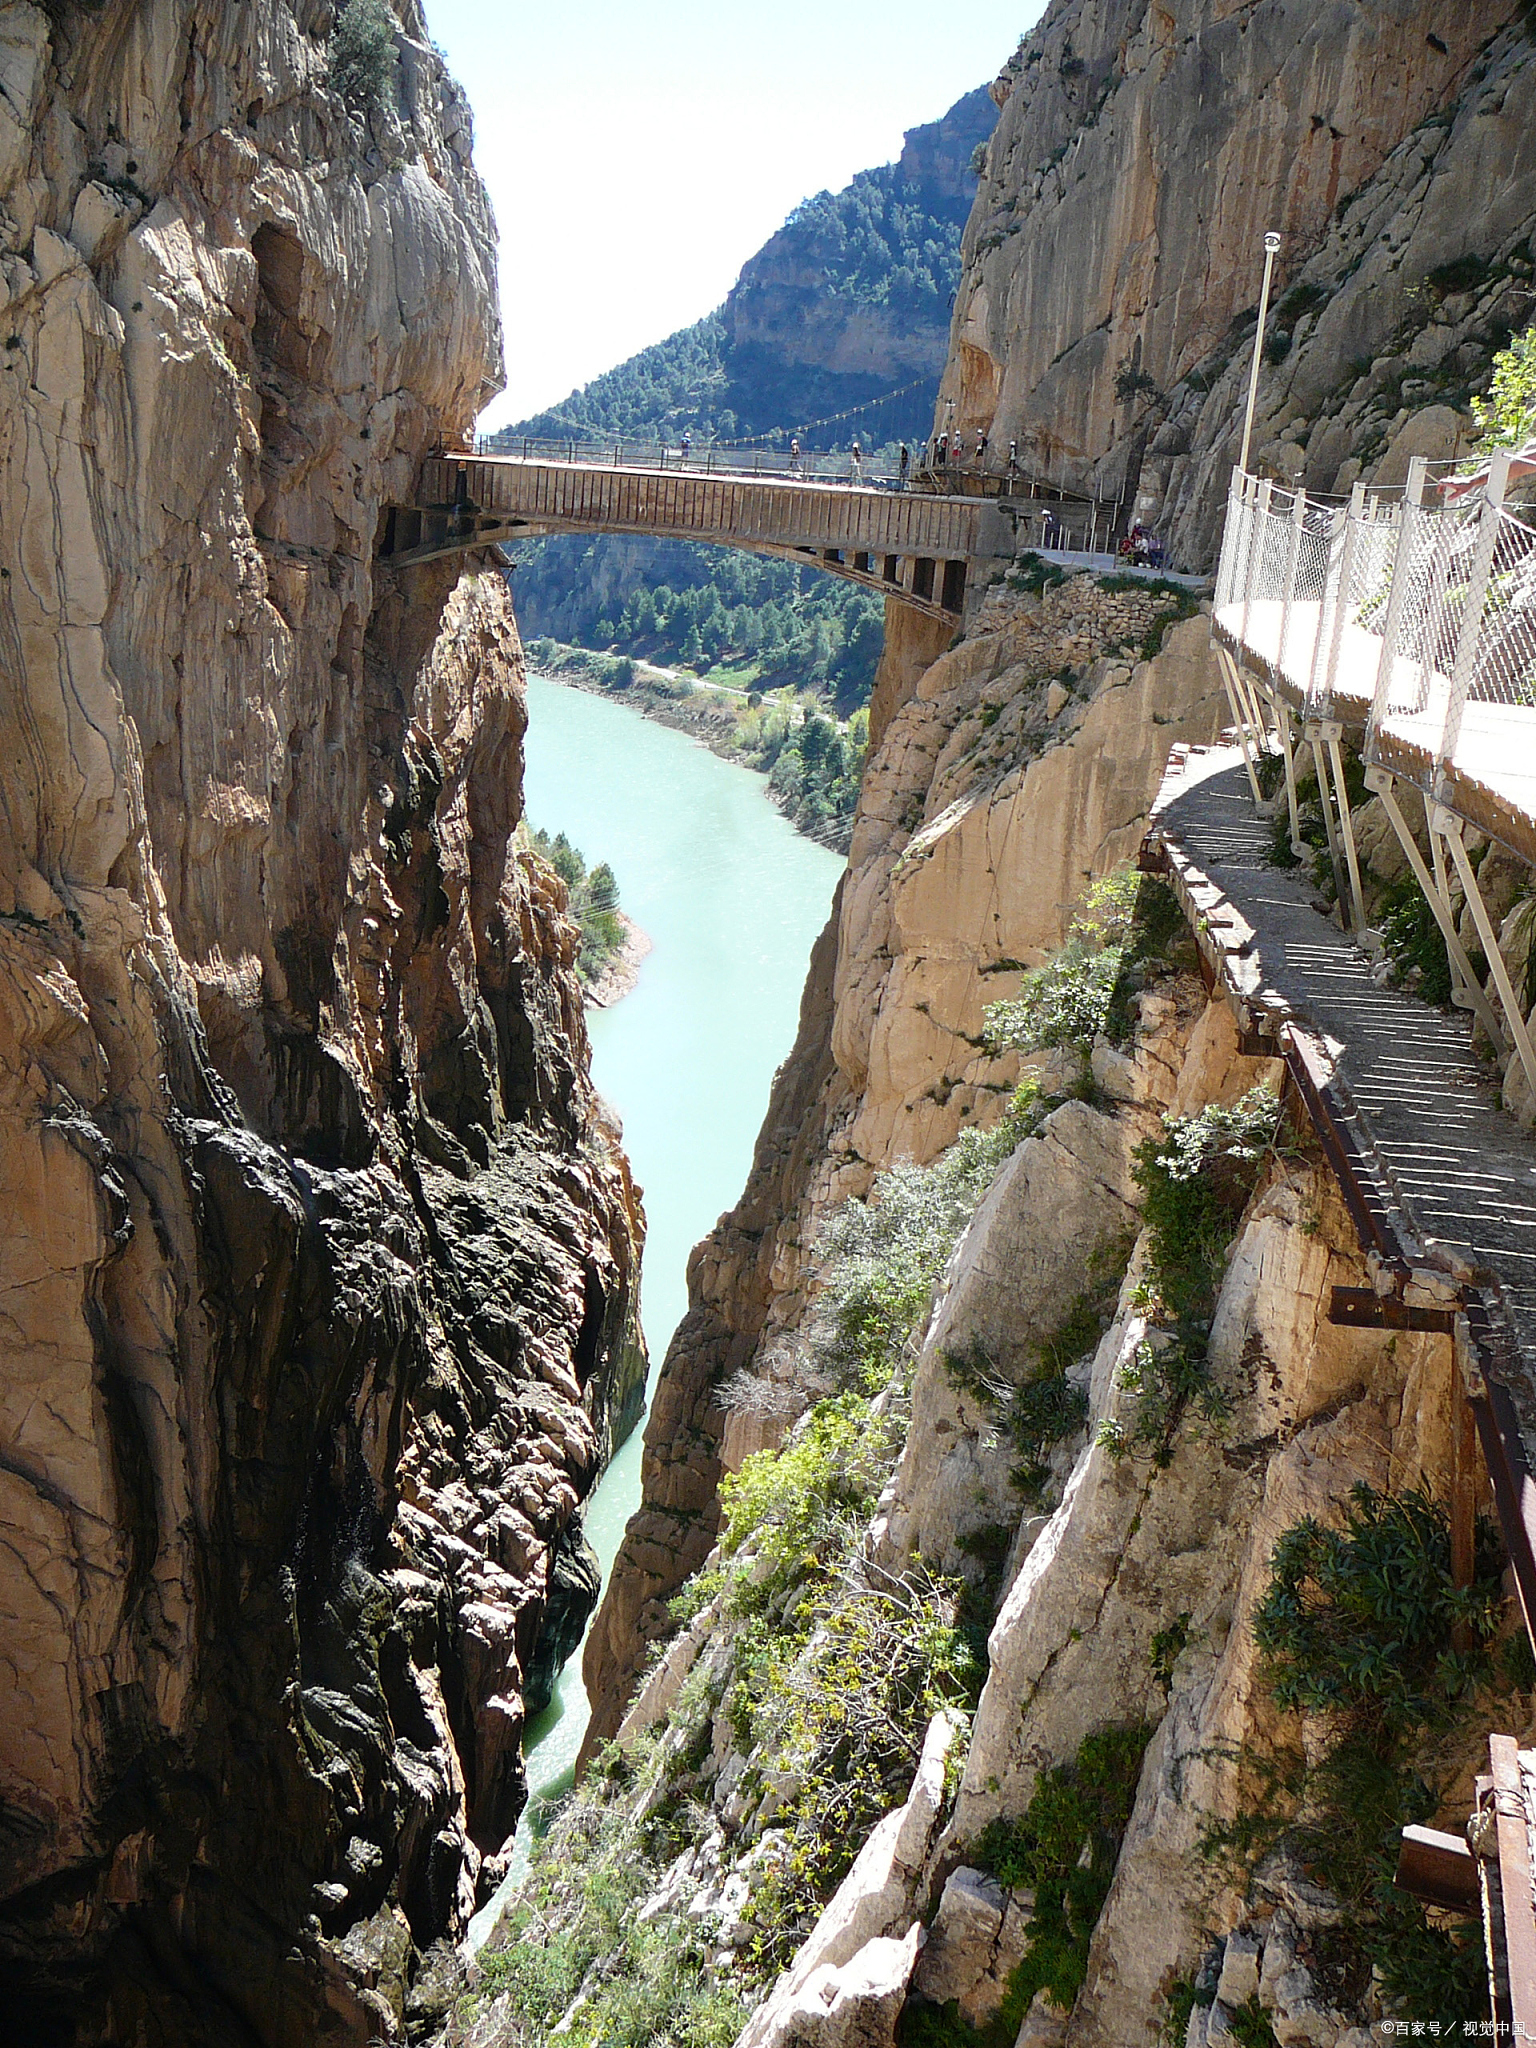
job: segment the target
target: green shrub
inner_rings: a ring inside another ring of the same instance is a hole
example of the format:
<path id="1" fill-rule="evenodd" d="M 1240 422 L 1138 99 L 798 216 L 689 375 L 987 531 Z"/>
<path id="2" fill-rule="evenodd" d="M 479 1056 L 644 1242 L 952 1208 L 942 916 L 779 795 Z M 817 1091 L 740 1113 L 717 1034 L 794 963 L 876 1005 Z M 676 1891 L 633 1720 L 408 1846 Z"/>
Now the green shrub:
<path id="1" fill-rule="evenodd" d="M 1159 1468 L 1170 1464 L 1179 1430 L 1187 1420 L 1218 1430 L 1230 1417 L 1233 1397 L 1211 1374 L 1208 1355 L 1210 1320 L 1232 1232 L 1275 1144 L 1279 1107 L 1273 1091 L 1261 1085 L 1229 1108 L 1214 1103 L 1191 1117 L 1165 1117 L 1162 1136 L 1144 1140 L 1135 1153 L 1132 1172 L 1141 1190 L 1148 1243 L 1146 1306 L 1165 1327 L 1151 1331 L 1120 1370 L 1118 1385 L 1134 1399 L 1129 1421 L 1108 1417 L 1100 1426 L 1098 1440 L 1115 1458 L 1146 1453 Z"/>
<path id="2" fill-rule="evenodd" d="M 1087 1394 L 1064 1377 L 1065 1365 L 1051 1360 L 1040 1373 L 1022 1382 L 1013 1381 L 997 1369 L 977 1339 L 964 1352 L 945 1352 L 943 1362 L 948 1376 L 960 1388 L 988 1406 L 996 1417 L 1000 1434 L 1020 1456 L 1010 1475 L 1011 1483 L 1028 1499 L 1037 1498 L 1050 1473 L 1046 1460 L 1053 1446 L 1072 1437 L 1084 1426 L 1088 1411 Z"/>
<path id="3" fill-rule="evenodd" d="M 1474 398 L 1471 404 L 1481 432 L 1480 449 L 1520 446 L 1536 426 L 1536 326 L 1532 326 L 1495 355 L 1488 394 L 1485 399 Z"/>
<path id="4" fill-rule="evenodd" d="M 906 1796 L 928 1725 L 938 1710 L 974 1707 L 985 1670 L 966 1631 L 957 1626 L 959 1589 L 933 1577 L 918 1563 L 900 1577 L 877 1571 L 805 1604 L 794 1617 L 801 1633 L 781 1641 L 750 1667 L 737 1704 L 754 1742 L 765 1742 L 791 1787 L 773 1821 L 785 1831 L 784 1846 L 754 1892 L 754 1916 L 763 1931 L 753 1951 L 758 1967 L 782 1967 L 811 1927 L 821 1906 L 847 1873 L 872 1826 Z"/>
<path id="5" fill-rule="evenodd" d="M 383 0 L 347 0 L 337 18 L 330 42 L 330 80 L 335 89 L 350 103 L 370 113 L 379 111 L 393 98 L 397 67 L 395 40 L 398 24 Z"/>
<path id="6" fill-rule="evenodd" d="M 1178 1325 L 1208 1317 L 1233 1230 L 1276 1143 L 1279 1105 L 1272 1089 L 1259 1085 L 1229 1108 L 1215 1103 L 1188 1117 L 1165 1117 L 1163 1136 L 1144 1140 L 1137 1150 L 1132 1171 L 1144 1197 L 1144 1216 L 1150 1239 L 1151 1283 L 1162 1308 Z"/>
<path id="7" fill-rule="evenodd" d="M 892 1465 L 893 1441 L 889 1432 L 872 1423 L 868 1402 L 851 1392 L 819 1403 L 781 1449 L 749 1454 L 736 1474 L 721 1479 L 721 1547 L 729 1558 L 754 1536 L 759 1539 L 758 1556 L 768 1561 L 770 1573 L 752 1592 L 760 1605 L 793 1574 L 802 1578 L 819 1562 L 829 1538 L 843 1537 L 866 1520 Z"/>
<path id="8" fill-rule="evenodd" d="M 1069 2011 L 1085 1978 L 1089 1945 L 1108 1892 L 1132 1808 L 1150 1727 L 1105 1728 L 1085 1738 L 1072 1762 L 1043 1772 L 1022 1817 L 999 1816 L 986 1826 L 975 1848 L 976 1860 L 1010 1890 L 1032 1890 L 1036 1899 L 1024 1956 L 1011 1976 L 1005 2003 L 1013 2036 L 1035 1995 L 1043 1989 L 1059 2011 Z"/>
<path id="9" fill-rule="evenodd" d="M 1048 563 L 1036 551 L 1028 550 L 1017 556 L 1013 571 L 1005 578 L 1010 589 L 1039 597 L 1047 591 L 1065 582 L 1068 572 L 1056 564 Z"/>
<path id="10" fill-rule="evenodd" d="M 1277 1707 L 1327 1717 L 1328 1747 L 1309 1763 L 1303 1747 L 1237 1757 L 1249 1791 L 1235 1821 L 1206 1830 L 1206 1854 L 1247 1860 L 1282 1841 L 1348 1908 L 1327 1960 L 1340 2001 L 1360 1999 L 1374 1974 L 1392 2011 L 1406 2019 L 1463 2018 L 1487 2009 L 1480 1929 L 1472 1923 L 1430 1925 L 1421 1904 L 1393 1887 L 1401 1828 L 1433 1818 L 1439 1801 L 1423 1766 L 1454 1722 L 1474 1711 L 1474 1689 L 1494 1672 L 1490 1651 L 1501 1605 L 1500 1552 L 1491 1527 L 1478 1525 L 1473 1584 L 1459 1589 L 1452 1580 L 1450 1532 L 1442 1509 L 1419 1492 L 1382 1496 L 1363 1483 L 1354 1487 L 1341 1527 L 1327 1527 L 1309 1516 L 1283 1533 L 1272 1552 L 1268 1585 L 1253 1614 L 1264 1680 Z M 1467 1649 L 1453 1648 L 1453 1632 L 1464 1632 Z"/>
<path id="11" fill-rule="evenodd" d="M 1453 988 L 1450 961 L 1445 939 L 1428 901 L 1410 870 L 1389 883 L 1378 907 L 1376 920 L 1386 954 L 1401 979 L 1410 979 L 1410 985 L 1426 1001 L 1443 1006 L 1449 1004 Z"/>
<path id="12" fill-rule="evenodd" d="M 879 1176 L 868 1200 L 847 1203 L 829 1219 L 820 1243 L 828 1262 L 821 1307 L 812 1335 L 812 1354 L 840 1383 L 875 1392 L 916 1355 L 934 1289 L 955 1246 L 1001 1162 L 1013 1148 L 1016 1132 L 1006 1122 L 994 1132 L 965 1131 L 939 1160 L 924 1168 L 901 1163 Z"/>
<path id="13" fill-rule="evenodd" d="M 1133 868 L 1116 869 L 1091 887 L 1061 949 L 1041 967 L 1027 974 L 1017 995 L 986 1007 L 983 1025 L 986 1042 L 994 1051 L 1073 1047 L 1086 1063 L 1094 1040 L 1106 1028 L 1142 881 Z"/>
<path id="14" fill-rule="evenodd" d="M 1486 1532 L 1482 1572 L 1469 1589 L 1452 1584 L 1449 1531 L 1443 1513 L 1421 1493 L 1382 1497 L 1362 1482 L 1354 1488 L 1342 1529 L 1329 1528 L 1308 1517 L 1283 1533 L 1271 1557 L 1269 1585 L 1255 1613 L 1255 1637 L 1267 1660 L 1267 1683 L 1281 1708 L 1313 1712 L 1346 1712 L 1358 1721 L 1398 1733 L 1442 1722 L 1487 1663 L 1485 1650 L 1466 1656 L 1450 1648 L 1453 1632 L 1463 1625 L 1484 1646 L 1496 1628 L 1497 1563 Z"/>

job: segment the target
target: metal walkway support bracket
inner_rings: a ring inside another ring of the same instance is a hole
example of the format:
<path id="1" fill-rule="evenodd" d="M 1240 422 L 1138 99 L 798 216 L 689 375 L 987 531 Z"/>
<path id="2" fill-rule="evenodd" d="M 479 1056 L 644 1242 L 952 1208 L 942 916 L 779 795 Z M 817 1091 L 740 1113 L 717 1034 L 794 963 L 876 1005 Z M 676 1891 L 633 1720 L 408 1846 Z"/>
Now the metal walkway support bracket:
<path id="1" fill-rule="evenodd" d="M 1215 650 L 1227 695 L 1254 802 L 1257 806 L 1263 801 L 1251 747 L 1250 714 L 1246 708 L 1239 671 L 1228 650 L 1218 644 Z"/>
<path id="2" fill-rule="evenodd" d="M 1343 728 L 1335 721 L 1305 721 L 1302 736 L 1311 749 L 1318 783 L 1331 866 L 1338 901 L 1346 913 L 1349 930 L 1358 933 L 1363 923 L 1363 908 L 1358 891 L 1358 867 L 1354 855 L 1352 826 L 1348 826 L 1349 809 L 1339 746 Z M 1340 850 L 1347 832 L 1349 852 L 1348 870 L 1355 887 L 1353 892 L 1345 886 L 1345 869 Z M 1337 782 L 1336 792 L 1331 792 L 1327 762 L 1331 758 Z M 1336 823 L 1334 805 L 1336 800 L 1339 813 Z"/>
<path id="3" fill-rule="evenodd" d="M 1508 1052 L 1508 1042 L 1494 1011 L 1475 976 L 1455 924 L 1448 897 L 1438 878 L 1429 871 L 1395 796 L 1395 779 L 1387 770 L 1374 766 L 1366 768 L 1366 785 L 1380 800 L 1444 939 L 1454 974 L 1458 976 L 1466 1000 L 1462 1006 L 1472 1009 L 1501 1057 Z M 1436 836 L 1431 824 L 1432 843 Z"/>
<path id="4" fill-rule="evenodd" d="M 1530 1036 L 1523 1007 L 1514 990 L 1491 919 L 1463 841 L 1461 819 L 1437 805 L 1429 807 L 1431 829 L 1439 834 L 1449 847 L 1489 963 L 1490 974 L 1496 986 L 1516 1051 L 1532 1093 L 1536 1096 L 1536 1049 Z"/>

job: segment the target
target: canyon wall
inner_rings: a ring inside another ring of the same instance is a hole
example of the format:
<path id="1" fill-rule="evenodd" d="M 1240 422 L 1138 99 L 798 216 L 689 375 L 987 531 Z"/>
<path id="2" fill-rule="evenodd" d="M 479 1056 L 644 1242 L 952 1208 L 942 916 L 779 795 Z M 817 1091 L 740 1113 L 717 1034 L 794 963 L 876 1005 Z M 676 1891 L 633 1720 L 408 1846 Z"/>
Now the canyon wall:
<path id="1" fill-rule="evenodd" d="M 1492 352 L 1530 319 L 1536 164 L 1528 10 L 1502 0 L 1447 11 L 1409 0 L 1320 5 L 1315 1 L 1055 0 L 993 87 L 1003 109 L 963 245 L 963 273 L 936 420 L 1020 445 L 1020 459 L 1067 487 L 1125 499 L 1133 516 L 1162 531 L 1178 566 L 1206 570 L 1214 558 L 1228 473 L 1238 451 L 1267 230 L 1282 234 L 1254 446 L 1270 471 L 1322 491 L 1346 491 L 1356 478 L 1401 483 L 1409 454 L 1452 455 L 1469 440 L 1467 397 L 1486 382 Z"/>
<path id="2" fill-rule="evenodd" d="M 1055 0 L 993 85 L 1002 112 L 963 242 L 963 269 L 936 421 L 1007 444 L 1066 488 L 1128 494 L 1135 515 L 1164 531 L 1174 561 L 1199 570 L 1212 564 L 1241 423 L 1266 227 L 1285 231 L 1253 447 L 1267 470 L 1325 490 L 1403 478 L 1409 453 L 1450 454 L 1473 438 L 1469 397 L 1502 341 L 1536 309 L 1536 45 L 1518 8 L 1495 1 L 1443 21 L 1413 0 L 1321 9 L 1299 0 L 1169 7 L 1143 0 Z M 801 1035 L 770 1106 L 745 1199 L 694 1256 L 689 1311 L 662 1369 L 647 1437 L 645 1491 L 587 1649 L 595 1740 L 615 1726 L 651 1635 L 667 1630 L 665 1602 L 711 1547 L 719 1471 L 764 1438 L 761 1424 L 730 1424 L 717 1392 L 734 1373 L 782 1381 L 781 1355 L 807 1304 L 801 1276 L 822 1218 L 897 1158 L 931 1159 L 965 1124 L 994 1117 L 1013 1072 L 978 1045 L 982 1010 L 1055 943 L 1089 879 L 1133 851 L 1170 746 L 1225 722 L 1219 681 L 1199 624 L 1176 625 L 1153 662 L 1135 658 L 1144 623 L 1123 624 L 1087 577 L 1032 602 L 1003 585 L 973 590 L 952 652 L 892 606 L 886 659 L 875 685 L 869 762 L 840 902 L 812 973 Z M 775 1397 L 773 1437 L 796 1405 Z"/>
<path id="3" fill-rule="evenodd" d="M 397 2040 L 416 1955 L 461 1929 L 522 1804 L 521 1733 L 596 1593 L 578 1507 L 641 1392 L 633 1303 L 642 1219 L 615 1136 L 594 1100 L 562 886 L 520 850 L 521 655 L 503 579 L 484 563 L 381 569 L 374 537 L 432 443 L 464 433 L 500 373 L 492 219 L 470 161 L 469 111 L 408 0 L 374 86 L 333 77 L 327 0 L 113 0 L 0 8 L 0 1170 L 6 1221 L 0 1337 L 0 1942 L 12 2039 L 224 2043 Z"/>

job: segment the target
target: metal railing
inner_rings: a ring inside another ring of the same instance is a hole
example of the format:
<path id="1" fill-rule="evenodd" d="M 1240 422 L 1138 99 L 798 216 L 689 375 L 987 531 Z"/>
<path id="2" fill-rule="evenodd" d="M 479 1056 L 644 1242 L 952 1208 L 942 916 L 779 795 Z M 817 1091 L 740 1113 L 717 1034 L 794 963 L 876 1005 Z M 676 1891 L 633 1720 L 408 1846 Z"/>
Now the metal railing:
<path id="1" fill-rule="evenodd" d="M 885 454 L 854 459 L 850 451 L 803 451 L 798 457 L 781 450 L 649 440 L 590 440 L 524 437 L 508 442 L 493 436 L 477 437 L 472 449 L 443 451 L 511 461 L 550 462 L 611 469 L 630 468 L 733 478 L 775 477 L 897 491 L 910 488 L 927 493 L 1028 501 L 1027 519 L 1050 517 L 1052 536 L 1043 545 L 1076 548 L 1112 547 L 1123 524 L 1123 495 L 1112 500 L 1077 496 L 1025 472 L 1018 464 L 952 453 L 941 463 L 926 442 L 915 446 L 906 474 Z"/>
<path id="2" fill-rule="evenodd" d="M 850 452 L 803 452 L 798 458 L 779 450 L 733 448 L 707 444 L 617 439 L 603 442 L 524 437 L 509 445 L 491 436 L 476 440 L 474 452 L 477 456 L 528 461 L 552 461 L 610 468 L 640 468 L 738 477 L 779 476 L 823 481 L 858 482 L 875 487 L 899 487 L 903 480 L 897 468 L 866 457 L 856 464 Z"/>
<path id="3" fill-rule="evenodd" d="M 1217 579 L 1213 624 L 1217 637 L 1274 698 L 1309 722 L 1363 726 L 1363 759 L 1418 787 L 1430 799 L 1488 830 L 1490 809 L 1524 819 L 1536 838 L 1536 526 L 1503 504 L 1508 462 L 1495 456 L 1480 490 L 1463 502 L 1426 503 L 1427 463 L 1416 461 L 1400 494 L 1356 488 L 1348 502 L 1324 499 L 1235 472 Z M 1469 787 L 1485 799 L 1464 812 Z"/>

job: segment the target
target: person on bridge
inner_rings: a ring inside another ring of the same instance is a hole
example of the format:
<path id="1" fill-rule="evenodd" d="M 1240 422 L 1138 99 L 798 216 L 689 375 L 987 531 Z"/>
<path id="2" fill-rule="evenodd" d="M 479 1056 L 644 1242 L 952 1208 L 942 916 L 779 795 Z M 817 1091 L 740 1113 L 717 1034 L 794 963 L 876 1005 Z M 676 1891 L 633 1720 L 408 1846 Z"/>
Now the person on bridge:
<path id="1" fill-rule="evenodd" d="M 1019 472 L 1017 456 L 1018 444 L 1016 438 L 1009 441 L 1009 449 L 1007 471 L 1008 480 L 1011 486 L 1016 480 Z"/>
<path id="2" fill-rule="evenodd" d="M 949 444 L 947 432 L 942 432 L 938 438 L 936 452 L 936 463 L 939 468 L 946 468 L 948 463 Z"/>
<path id="3" fill-rule="evenodd" d="M 681 461 L 685 467 L 689 462 L 691 445 L 691 434 L 685 430 L 681 439 Z"/>
<path id="4" fill-rule="evenodd" d="M 984 430 L 978 430 L 975 458 L 977 470 L 984 470 L 986 465 L 986 458 L 988 446 L 988 436 Z"/>
<path id="5" fill-rule="evenodd" d="M 790 448 L 790 468 L 792 474 L 799 475 L 802 470 L 802 460 L 800 443 L 797 437 L 792 437 Z"/>
<path id="6" fill-rule="evenodd" d="M 862 449 L 859 441 L 855 439 L 852 444 L 850 480 L 854 485 L 862 482 Z"/>
<path id="7" fill-rule="evenodd" d="M 910 465 L 910 453 L 906 444 L 902 442 L 899 452 L 899 486 L 905 490 L 908 481 Z"/>

